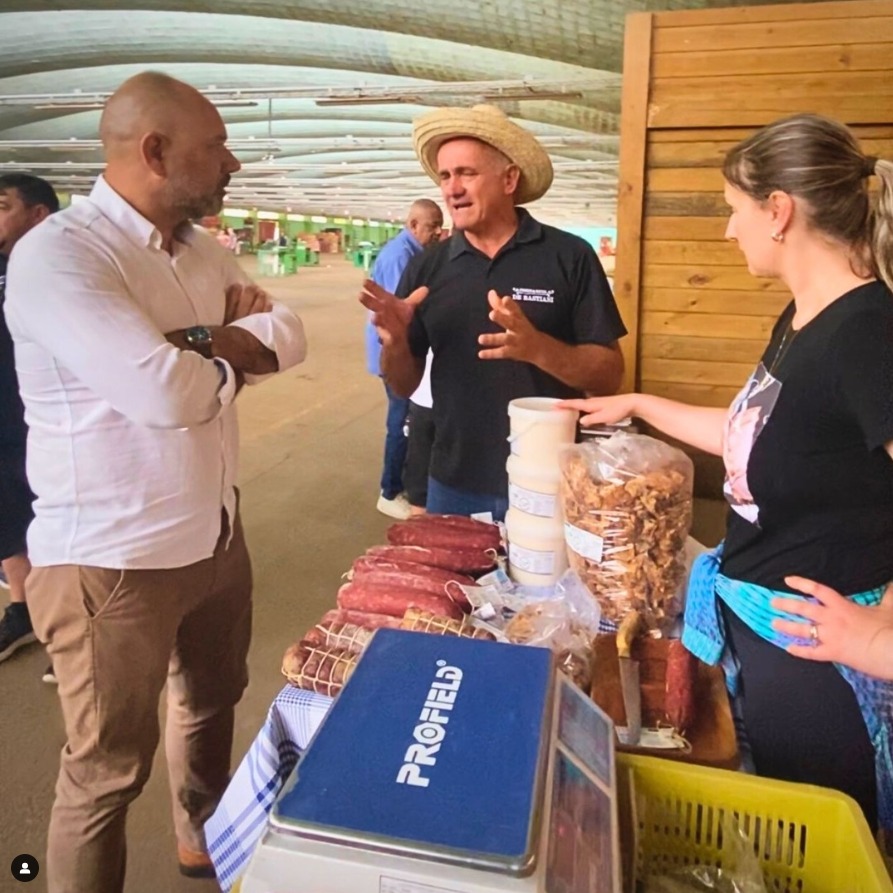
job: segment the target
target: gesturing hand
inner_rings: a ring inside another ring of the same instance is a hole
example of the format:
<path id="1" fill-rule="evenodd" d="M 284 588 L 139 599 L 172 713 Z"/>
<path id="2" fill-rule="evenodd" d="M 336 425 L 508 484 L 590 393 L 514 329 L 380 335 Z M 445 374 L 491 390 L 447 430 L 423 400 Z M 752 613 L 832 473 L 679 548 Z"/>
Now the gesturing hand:
<path id="1" fill-rule="evenodd" d="M 259 287 L 253 283 L 244 284 L 240 283 L 234 283 L 227 288 L 225 294 L 224 326 L 255 313 L 267 312 L 272 309 L 272 303 L 267 293 Z"/>
<path id="2" fill-rule="evenodd" d="M 802 577 L 790 576 L 784 580 L 790 587 L 811 597 L 810 599 L 794 598 L 776 598 L 771 602 L 774 609 L 803 618 L 803 621 L 773 620 L 773 627 L 781 633 L 812 643 L 802 645 L 792 644 L 787 647 L 788 652 L 798 657 L 821 661 L 832 661 L 847 665 L 872 675 L 893 679 L 893 584 L 888 585 L 880 604 L 873 607 L 858 605 L 827 586 Z"/>
<path id="3" fill-rule="evenodd" d="M 479 351 L 478 357 L 485 360 L 494 359 L 512 359 L 527 362 L 535 362 L 542 336 L 523 312 L 516 301 L 509 297 L 500 297 L 495 290 L 488 291 L 488 299 L 491 309 L 489 319 L 503 328 L 505 332 L 481 334 L 478 338 L 478 343 L 486 349 Z"/>
<path id="4" fill-rule="evenodd" d="M 383 346 L 390 346 L 396 341 L 405 340 L 416 306 L 428 295 L 428 288 L 423 286 L 415 290 L 405 299 L 401 300 L 368 278 L 363 284 L 359 297 L 360 303 L 373 313 L 372 320 Z"/>

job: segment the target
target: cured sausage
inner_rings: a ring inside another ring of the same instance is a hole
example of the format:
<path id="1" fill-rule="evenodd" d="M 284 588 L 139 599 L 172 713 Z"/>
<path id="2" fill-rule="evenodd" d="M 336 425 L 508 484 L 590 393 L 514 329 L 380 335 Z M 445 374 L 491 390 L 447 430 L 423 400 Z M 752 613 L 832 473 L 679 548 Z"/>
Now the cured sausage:
<path id="1" fill-rule="evenodd" d="M 351 578 L 351 582 L 367 585 L 371 585 L 402 589 L 411 589 L 419 592 L 442 596 L 446 595 L 461 606 L 470 611 L 470 605 L 459 585 L 452 585 L 456 581 L 450 580 L 444 581 L 433 579 L 422 573 L 376 569 L 365 571 L 355 572 Z"/>
<path id="2" fill-rule="evenodd" d="M 366 555 L 394 560 L 408 561 L 432 566 L 474 576 L 490 572 L 496 565 L 495 557 L 480 549 L 452 549 L 412 546 L 387 545 L 373 547 L 367 550 Z"/>
<path id="3" fill-rule="evenodd" d="M 492 527 L 493 532 L 465 530 L 448 524 L 419 520 L 410 522 L 399 522 L 390 526 L 387 532 L 387 539 L 390 544 L 455 549 L 477 549 L 484 551 L 489 549 L 498 550 L 501 544 L 498 528 Z"/>
<path id="4" fill-rule="evenodd" d="M 305 642 L 299 642 L 289 647 L 283 657 L 282 672 L 293 686 L 330 696 L 337 694 L 350 677 L 358 659 L 358 655 L 341 649 L 333 648 L 317 647 Z"/>
<path id="5" fill-rule="evenodd" d="M 320 621 L 304 635 L 302 641 L 308 644 L 319 647 L 337 648 L 356 653 L 362 652 L 366 645 L 372 637 L 375 631 L 356 624 L 344 622 L 332 622 Z"/>
<path id="6" fill-rule="evenodd" d="M 695 691 L 697 675 L 697 659 L 682 644 L 679 639 L 671 639 L 667 649 L 665 710 L 670 723 L 681 733 L 690 730 L 694 722 L 696 711 Z"/>
<path id="7" fill-rule="evenodd" d="M 371 630 L 382 628 L 400 628 L 400 620 L 394 616 L 367 612 L 359 610 L 335 609 L 326 612 L 320 622 L 324 624 L 329 623 L 350 623 Z"/>
<path id="8" fill-rule="evenodd" d="M 367 611 L 372 613 L 387 614 L 402 618 L 408 607 L 417 607 L 438 615 L 460 619 L 465 615 L 460 607 L 446 595 L 435 595 L 415 590 L 351 582 L 340 587 L 337 598 L 338 606 L 343 609 Z"/>
<path id="9" fill-rule="evenodd" d="M 500 528 L 495 524 L 459 515 L 429 514 L 411 516 L 405 524 L 446 531 L 461 533 L 470 538 L 467 542 L 468 546 L 475 544 L 480 540 L 483 548 L 500 549 L 502 541 Z"/>
<path id="10" fill-rule="evenodd" d="M 384 558 L 366 554 L 359 557 L 353 562 L 352 569 L 353 579 L 366 572 L 379 571 L 401 572 L 416 575 L 424 575 L 428 580 L 436 581 L 444 585 L 451 582 L 455 582 L 462 586 L 472 586 L 476 584 L 474 578 L 466 574 L 409 560 Z"/>

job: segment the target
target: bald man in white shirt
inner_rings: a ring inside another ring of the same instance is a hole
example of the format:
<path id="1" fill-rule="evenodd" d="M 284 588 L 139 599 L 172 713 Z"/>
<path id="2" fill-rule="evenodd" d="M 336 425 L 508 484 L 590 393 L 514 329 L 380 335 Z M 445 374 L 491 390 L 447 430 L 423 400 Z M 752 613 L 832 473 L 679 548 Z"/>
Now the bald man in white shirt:
<path id="1" fill-rule="evenodd" d="M 190 876 L 213 876 L 202 829 L 227 784 L 235 707 L 247 682 L 246 659 L 251 627 L 251 569 L 239 519 L 235 487 L 238 435 L 234 399 L 240 387 L 302 362 L 307 351 L 301 321 L 250 282 L 229 253 L 189 220 L 219 212 L 230 176 L 241 166 L 226 147 L 226 130 L 216 109 L 192 87 L 151 71 L 127 80 L 108 101 L 99 126 L 108 164 L 87 201 L 71 206 L 20 240 L 8 271 L 6 310 L 29 429 L 28 474 L 37 498 L 28 546 L 34 569 L 27 583 L 34 627 L 54 661 L 67 734 L 50 824 L 47 859 L 48 893 L 121 893 L 124 885 L 126 811 L 147 780 L 159 738 L 158 699 L 168 684 L 166 745 L 180 870 Z"/>

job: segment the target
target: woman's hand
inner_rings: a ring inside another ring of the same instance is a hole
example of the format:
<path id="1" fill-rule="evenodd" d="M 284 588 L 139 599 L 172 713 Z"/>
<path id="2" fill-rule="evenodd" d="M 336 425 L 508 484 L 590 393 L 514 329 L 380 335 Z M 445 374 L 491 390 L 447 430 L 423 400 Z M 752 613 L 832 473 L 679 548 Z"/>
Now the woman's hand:
<path id="1" fill-rule="evenodd" d="M 893 679 L 893 582 L 888 586 L 880 604 L 872 607 L 858 605 L 827 586 L 801 577 L 792 576 L 784 579 L 788 586 L 809 596 L 812 600 L 797 598 L 776 598 L 771 602 L 774 609 L 804 618 L 803 621 L 774 620 L 772 625 L 777 631 L 802 640 L 813 640 L 811 645 L 789 645 L 786 650 L 794 656 L 812 660 L 836 662 L 880 678 Z"/>
<path id="2" fill-rule="evenodd" d="M 614 424 L 622 420 L 636 415 L 636 406 L 637 394 L 625 394 L 613 396 L 563 400 L 557 404 L 557 408 L 564 409 L 578 410 L 583 414 L 580 419 L 580 423 L 585 426 L 604 425 Z"/>

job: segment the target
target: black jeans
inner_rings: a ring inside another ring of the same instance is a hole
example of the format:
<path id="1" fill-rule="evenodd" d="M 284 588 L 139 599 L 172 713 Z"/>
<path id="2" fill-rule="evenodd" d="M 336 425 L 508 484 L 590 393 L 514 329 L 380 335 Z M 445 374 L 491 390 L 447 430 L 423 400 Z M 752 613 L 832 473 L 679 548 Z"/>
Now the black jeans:
<path id="1" fill-rule="evenodd" d="M 853 690 L 833 665 L 796 658 L 758 636 L 727 607 L 723 605 L 730 646 L 740 662 L 744 721 L 757 773 L 762 776 L 823 786 L 847 793 L 860 805 L 870 826 L 875 830 L 878 821 L 875 753 Z"/>

